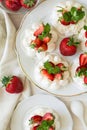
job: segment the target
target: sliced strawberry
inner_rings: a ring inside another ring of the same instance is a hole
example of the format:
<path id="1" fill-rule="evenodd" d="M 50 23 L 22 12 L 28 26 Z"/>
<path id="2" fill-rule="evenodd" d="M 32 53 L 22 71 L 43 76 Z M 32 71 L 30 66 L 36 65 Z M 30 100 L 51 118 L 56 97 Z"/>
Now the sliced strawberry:
<path id="1" fill-rule="evenodd" d="M 55 78 L 59 80 L 62 80 L 63 78 L 63 77 L 62 73 L 57 73 L 59 74 L 55 74 Z"/>
<path id="2" fill-rule="evenodd" d="M 42 69 L 41 72 L 44 76 L 46 76 L 49 80 L 53 81 L 54 79 L 54 75 L 53 74 L 49 74 L 47 70 L 46 69 Z"/>
<path id="3" fill-rule="evenodd" d="M 46 43 L 42 43 L 42 45 L 38 48 L 38 52 L 45 51 L 49 48 L 48 47 Z"/>
<path id="4" fill-rule="evenodd" d="M 87 48 L 87 41 L 86 39 L 85 45 Z"/>
<path id="5" fill-rule="evenodd" d="M 39 47 L 41 46 L 42 42 L 39 38 L 37 38 L 32 42 L 36 43 L 36 46 Z"/>
<path id="6" fill-rule="evenodd" d="M 48 36 L 44 38 L 43 41 L 44 43 L 48 43 L 50 40 L 50 38 Z"/>
<path id="7" fill-rule="evenodd" d="M 52 126 L 47 130 L 54 130 L 56 129 Z"/>
<path id="8" fill-rule="evenodd" d="M 50 120 L 54 120 L 55 117 L 54 116 L 52 113 L 46 113 L 43 117 L 42 121 L 43 120 L 48 120 L 46 121 Z"/>
<path id="9" fill-rule="evenodd" d="M 87 39 L 87 31 L 85 31 L 85 36 Z"/>
<path id="10" fill-rule="evenodd" d="M 32 116 L 30 120 L 30 122 L 31 124 L 36 123 L 40 123 L 42 119 L 42 116 L 38 115 L 34 115 L 36 116 Z"/>
<path id="11" fill-rule="evenodd" d="M 85 65 L 87 64 L 87 53 L 82 53 L 84 54 L 81 54 L 79 58 L 79 62 L 80 66 Z"/>
<path id="12" fill-rule="evenodd" d="M 39 28 L 34 32 L 34 36 L 36 36 L 36 37 L 41 34 L 42 34 L 42 33 L 44 30 L 44 25 L 42 23 Z"/>
<path id="13" fill-rule="evenodd" d="M 87 76 L 84 76 L 84 82 L 87 86 Z"/>
<path id="14" fill-rule="evenodd" d="M 38 125 L 36 126 L 35 126 L 31 129 L 34 130 L 38 130 L 36 129 L 40 126 Z"/>
<path id="15" fill-rule="evenodd" d="M 71 22 L 66 22 L 63 18 L 61 21 L 60 19 L 61 24 L 66 26 L 71 24 L 69 23 Z"/>

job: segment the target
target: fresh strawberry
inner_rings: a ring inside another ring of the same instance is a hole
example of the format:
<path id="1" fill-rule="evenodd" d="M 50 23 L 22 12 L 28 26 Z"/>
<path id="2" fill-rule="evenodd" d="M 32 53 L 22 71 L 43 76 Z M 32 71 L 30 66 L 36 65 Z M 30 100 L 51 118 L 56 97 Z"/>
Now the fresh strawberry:
<path id="1" fill-rule="evenodd" d="M 87 86 L 87 76 L 84 76 L 84 82 Z"/>
<path id="2" fill-rule="evenodd" d="M 34 32 L 34 36 L 36 36 L 36 37 L 41 34 L 42 34 L 43 30 L 44 32 L 44 27 L 42 23 L 39 28 Z"/>
<path id="3" fill-rule="evenodd" d="M 46 69 L 42 69 L 41 72 L 44 76 L 46 76 L 49 80 L 53 81 L 54 79 L 54 75 L 53 74 L 49 74 L 47 70 Z"/>
<path id="4" fill-rule="evenodd" d="M 86 39 L 85 45 L 87 48 L 87 41 Z"/>
<path id="5" fill-rule="evenodd" d="M 37 2 L 37 0 L 20 0 L 21 4 L 24 8 L 29 8 L 27 9 L 34 7 Z"/>
<path id="6" fill-rule="evenodd" d="M 52 126 L 47 130 L 54 130 L 56 129 Z"/>
<path id="7" fill-rule="evenodd" d="M 48 36 L 44 38 L 43 41 L 44 43 L 48 43 L 50 40 L 50 38 Z"/>
<path id="8" fill-rule="evenodd" d="M 80 53 L 79 62 L 80 66 L 85 65 L 87 65 L 87 53 L 82 53 L 81 55 Z"/>
<path id="9" fill-rule="evenodd" d="M 66 25 L 64 26 L 70 25 L 70 22 L 67 22 L 63 19 L 60 20 L 60 21 L 62 25 Z"/>
<path id="10" fill-rule="evenodd" d="M 72 38 L 67 37 L 69 38 L 65 38 L 61 41 L 60 46 L 60 51 L 62 55 L 67 56 L 71 56 L 75 54 L 77 50 L 77 44 L 78 46 L 79 42 L 74 42 L 74 39 Z"/>
<path id="11" fill-rule="evenodd" d="M 40 126 L 38 125 L 36 126 L 35 126 L 30 130 L 38 130 L 36 129 Z"/>
<path id="12" fill-rule="evenodd" d="M 55 78 L 59 80 L 62 80 L 63 78 L 63 77 L 62 73 L 57 73 L 56 75 L 55 73 Z"/>
<path id="13" fill-rule="evenodd" d="M 43 116 L 42 120 L 45 120 L 49 121 L 50 120 L 54 120 L 54 115 L 51 113 L 47 113 Z"/>
<path id="14" fill-rule="evenodd" d="M 44 43 L 38 48 L 38 52 L 45 51 L 49 48 L 48 47 L 46 43 Z"/>
<path id="15" fill-rule="evenodd" d="M 36 123 L 40 123 L 42 119 L 42 116 L 38 115 L 34 115 L 36 116 L 32 116 L 30 120 L 30 122 L 31 124 Z"/>
<path id="16" fill-rule="evenodd" d="M 19 93 L 23 91 L 23 86 L 22 81 L 18 78 L 20 77 L 15 76 L 9 77 L 4 76 L 2 80 L 3 87 L 4 85 L 6 87 L 6 91 L 10 93 Z"/>
<path id="17" fill-rule="evenodd" d="M 21 7 L 20 0 L 5 0 L 5 6 L 9 9 L 13 11 L 16 11 L 20 9 Z"/>
<path id="18" fill-rule="evenodd" d="M 87 31 L 85 31 L 85 36 L 87 39 Z"/>

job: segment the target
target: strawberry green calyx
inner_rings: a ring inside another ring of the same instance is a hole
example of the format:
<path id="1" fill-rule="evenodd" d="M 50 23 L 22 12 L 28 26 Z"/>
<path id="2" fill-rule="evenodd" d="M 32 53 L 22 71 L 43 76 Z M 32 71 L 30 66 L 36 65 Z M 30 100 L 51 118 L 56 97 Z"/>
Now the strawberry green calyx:
<path id="1" fill-rule="evenodd" d="M 84 30 L 86 30 L 87 32 L 87 26 L 85 24 L 84 26 Z"/>
<path id="2" fill-rule="evenodd" d="M 66 43 L 70 46 L 75 45 L 73 46 L 77 46 L 81 43 L 78 41 L 74 41 L 76 40 L 72 37 L 70 37 L 68 43 Z"/>
<path id="3" fill-rule="evenodd" d="M 13 77 L 7 76 L 9 77 L 4 76 L 1 81 L 4 87 L 5 85 L 5 88 L 7 84 L 10 83 L 10 82 L 12 78 Z"/>
<path id="4" fill-rule="evenodd" d="M 34 5 L 36 1 L 34 0 L 25 0 L 24 3 L 25 4 L 30 7 L 34 6 Z"/>

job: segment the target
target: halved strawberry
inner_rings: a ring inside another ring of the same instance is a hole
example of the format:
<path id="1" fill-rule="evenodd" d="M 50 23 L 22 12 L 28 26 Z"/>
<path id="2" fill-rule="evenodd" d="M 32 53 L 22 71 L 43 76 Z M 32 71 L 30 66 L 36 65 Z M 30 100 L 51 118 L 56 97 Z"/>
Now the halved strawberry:
<path id="1" fill-rule="evenodd" d="M 85 45 L 87 48 L 87 41 L 86 39 Z"/>
<path id="2" fill-rule="evenodd" d="M 42 120 L 48 120 L 46 121 L 50 120 L 54 120 L 54 118 L 55 118 L 53 114 L 48 112 L 49 113 L 47 113 L 43 116 Z"/>
<path id="3" fill-rule="evenodd" d="M 85 36 L 87 39 L 87 31 L 85 31 Z"/>
<path id="4" fill-rule="evenodd" d="M 51 40 L 48 36 L 44 38 L 43 41 L 45 43 L 47 43 Z"/>
<path id="5" fill-rule="evenodd" d="M 84 82 L 87 86 L 87 76 L 84 76 Z"/>
<path id="6" fill-rule="evenodd" d="M 82 53 L 79 58 L 79 62 L 80 66 L 85 65 L 87 65 L 87 53 Z"/>
<path id="7" fill-rule="evenodd" d="M 34 32 L 34 36 L 36 36 L 36 37 L 41 34 L 42 34 L 42 33 L 44 30 L 44 25 L 42 23 L 39 28 Z"/>
<path id="8" fill-rule="evenodd" d="M 30 120 L 29 120 L 31 124 L 36 123 L 40 123 L 42 120 L 42 116 L 38 115 L 34 115 L 36 116 L 32 116 Z"/>
<path id="9" fill-rule="evenodd" d="M 57 73 L 56 75 L 55 73 L 55 78 L 59 80 L 62 80 L 63 78 L 63 77 L 62 73 Z"/>
<path id="10" fill-rule="evenodd" d="M 38 130 L 36 129 L 40 126 L 38 125 L 36 126 L 35 126 L 31 129 L 34 130 Z"/>
<path id="11" fill-rule="evenodd" d="M 53 81 L 54 79 L 54 75 L 53 74 L 49 74 L 47 70 L 46 69 L 42 69 L 41 72 L 44 76 L 46 76 L 49 80 Z"/>
<path id="12" fill-rule="evenodd" d="M 46 43 L 42 43 L 42 45 L 38 48 L 38 52 L 45 51 L 49 48 L 48 47 Z"/>
<path id="13" fill-rule="evenodd" d="M 41 46 L 42 42 L 39 38 L 37 38 L 32 42 L 36 43 L 36 46 L 39 47 Z"/>
<path id="14" fill-rule="evenodd" d="M 66 26 L 71 24 L 69 23 L 71 22 L 66 22 L 63 18 L 61 21 L 60 19 L 61 24 Z"/>

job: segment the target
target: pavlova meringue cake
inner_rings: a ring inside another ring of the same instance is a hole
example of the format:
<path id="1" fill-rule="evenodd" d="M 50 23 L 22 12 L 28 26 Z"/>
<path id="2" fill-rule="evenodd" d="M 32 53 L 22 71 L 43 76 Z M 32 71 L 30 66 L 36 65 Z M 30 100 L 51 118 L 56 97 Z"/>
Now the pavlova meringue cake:
<path id="1" fill-rule="evenodd" d="M 52 19 L 52 23 L 56 28 L 61 35 L 70 36 L 74 34 L 78 34 L 79 30 L 85 25 L 86 19 L 86 12 L 87 12 L 84 6 L 79 3 L 78 3 L 74 1 L 70 0 L 71 1 L 65 1 L 58 4 L 54 9 L 53 13 L 51 17 Z"/>
<path id="2" fill-rule="evenodd" d="M 83 53 L 81 53 L 78 58 L 75 59 L 73 64 L 72 67 L 71 71 L 72 73 L 72 78 L 75 84 L 76 84 L 76 88 L 77 87 L 80 89 L 87 89 L 87 52 Z"/>
<path id="3" fill-rule="evenodd" d="M 39 57 L 39 59 L 45 56 L 46 52 L 53 52 L 51 51 L 55 50 L 56 46 L 56 44 L 58 37 L 57 33 L 54 27 L 52 26 L 48 23 L 44 24 L 45 23 L 40 23 L 36 24 L 33 24 L 30 28 L 25 30 L 22 35 L 23 36 L 21 36 L 23 40 L 22 39 L 22 43 L 21 46 L 23 50 L 28 56 L 32 57 L 37 56 L 38 59 Z"/>
<path id="4" fill-rule="evenodd" d="M 34 76 L 37 83 L 44 88 L 48 89 L 52 89 L 54 90 L 67 85 L 68 84 L 70 80 L 69 67 L 68 63 L 66 62 L 61 58 L 57 55 L 55 54 L 47 54 L 49 55 L 45 55 L 47 56 L 41 60 L 36 66 L 35 70 L 34 74 L 35 72 Z"/>
<path id="5" fill-rule="evenodd" d="M 60 128 L 60 124 L 59 117 L 58 113 L 54 110 L 50 108 L 42 107 L 38 106 L 34 108 L 29 112 L 31 113 L 26 113 L 25 115 L 24 122 L 24 126 L 23 124 L 24 128 L 22 129 L 27 130 L 41 130 L 43 129 L 46 130 L 44 129 L 49 130 L 58 130 Z"/>
<path id="6" fill-rule="evenodd" d="M 80 47 L 81 50 L 86 51 L 87 51 L 87 26 L 85 25 L 81 30 L 79 34 L 78 33 L 78 38 L 81 42 Z"/>

